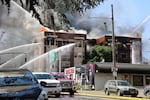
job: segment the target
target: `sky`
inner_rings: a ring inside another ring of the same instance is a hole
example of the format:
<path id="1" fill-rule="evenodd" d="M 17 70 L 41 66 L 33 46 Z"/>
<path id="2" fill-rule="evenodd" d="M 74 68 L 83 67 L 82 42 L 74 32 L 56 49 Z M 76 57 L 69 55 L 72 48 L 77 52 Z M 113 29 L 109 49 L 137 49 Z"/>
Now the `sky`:
<path id="1" fill-rule="evenodd" d="M 149 7 L 150 1 L 148 0 L 105 0 L 104 3 L 103 3 L 99 6 L 94 9 L 93 8 L 92 15 L 93 16 L 99 16 L 104 14 L 111 17 L 111 4 L 113 4 L 114 15 L 115 25 L 115 30 L 119 30 L 117 28 L 121 26 L 121 27 L 125 26 L 123 27 L 133 27 L 133 32 L 134 30 L 134 29 L 144 21 L 144 19 L 148 17 L 149 15 L 150 17 L 150 5 Z M 144 30 L 143 34 L 144 38 L 148 39 L 147 35 L 149 35 L 148 32 L 149 30 L 148 29 L 150 26 L 150 20 L 147 20 L 144 25 L 141 26 L 144 27 Z"/>
<path id="2" fill-rule="evenodd" d="M 95 17 L 103 15 L 107 16 L 111 18 L 111 13 L 112 15 L 111 8 L 111 4 L 113 4 L 114 20 L 115 34 L 122 34 L 127 33 L 131 34 L 133 32 L 138 32 L 138 31 L 142 32 L 142 36 L 143 50 L 143 55 L 147 60 L 148 58 L 147 54 L 148 55 L 150 56 L 150 37 L 150 8 L 149 3 L 150 5 L 150 0 L 104 0 L 104 3 L 103 3 L 99 6 L 92 10 L 92 14 L 91 15 Z M 120 30 L 120 26 L 123 31 L 118 31 Z M 120 32 L 124 32 L 125 33 L 120 33 Z"/>

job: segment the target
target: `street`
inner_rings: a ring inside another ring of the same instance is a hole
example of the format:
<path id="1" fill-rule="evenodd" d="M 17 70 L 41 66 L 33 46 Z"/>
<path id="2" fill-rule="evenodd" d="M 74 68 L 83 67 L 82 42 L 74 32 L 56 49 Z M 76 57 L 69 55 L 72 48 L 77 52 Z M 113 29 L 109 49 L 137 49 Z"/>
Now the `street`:
<path id="1" fill-rule="evenodd" d="M 67 94 L 63 93 L 65 94 L 62 93 L 60 97 L 61 98 L 56 98 L 55 96 L 51 96 L 50 95 L 49 100 L 129 100 L 134 99 L 139 100 L 143 99 L 141 100 L 145 100 L 145 99 L 141 97 L 144 97 L 143 93 L 143 89 L 141 88 L 139 88 L 139 94 L 137 98 L 135 98 L 128 96 L 120 96 L 120 97 L 112 95 L 107 97 L 107 95 L 105 95 L 103 91 L 78 91 L 78 93 L 72 97 L 71 97 Z"/>
<path id="2" fill-rule="evenodd" d="M 68 95 L 61 95 L 61 97 L 60 98 L 56 98 L 52 96 L 48 98 L 50 99 L 47 100 L 119 100 L 117 99 L 103 98 L 98 97 L 94 97 L 80 96 L 75 96 L 71 97 Z"/>

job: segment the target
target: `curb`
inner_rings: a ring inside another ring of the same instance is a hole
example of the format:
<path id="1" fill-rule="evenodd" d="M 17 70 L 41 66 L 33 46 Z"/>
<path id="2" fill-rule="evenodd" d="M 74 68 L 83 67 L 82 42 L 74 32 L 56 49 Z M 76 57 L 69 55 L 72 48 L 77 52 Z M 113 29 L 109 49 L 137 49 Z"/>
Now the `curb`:
<path id="1" fill-rule="evenodd" d="M 149 100 L 145 98 L 141 98 L 129 97 L 119 96 L 115 95 L 111 95 L 107 96 L 108 95 L 103 95 L 99 94 L 101 95 L 96 94 L 92 94 L 86 93 L 87 94 L 83 93 L 75 93 L 75 95 L 82 96 L 96 97 L 105 98 L 117 99 L 122 100 Z"/>

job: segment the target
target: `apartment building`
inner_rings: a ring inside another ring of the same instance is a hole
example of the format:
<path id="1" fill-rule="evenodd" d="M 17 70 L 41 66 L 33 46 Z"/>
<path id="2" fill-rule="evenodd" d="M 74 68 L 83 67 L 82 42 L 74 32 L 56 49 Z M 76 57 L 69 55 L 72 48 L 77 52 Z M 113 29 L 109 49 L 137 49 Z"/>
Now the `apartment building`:
<path id="1" fill-rule="evenodd" d="M 61 56 L 61 71 L 64 71 L 65 68 L 67 68 L 75 66 L 80 65 L 82 64 L 84 59 L 85 59 L 86 43 L 86 34 L 69 33 L 67 32 L 45 32 L 45 36 L 46 38 L 44 39 L 44 43 L 45 47 L 44 48 L 44 52 L 47 52 L 53 49 L 55 49 L 59 47 L 73 43 L 75 43 L 75 46 L 71 48 L 70 52 L 69 52 L 63 53 L 65 54 Z M 60 62 L 57 56 L 56 60 L 57 58 L 55 65 L 55 69 L 52 69 L 52 71 L 59 71 Z M 64 52 L 66 51 L 64 50 L 63 50 Z"/>
<path id="2" fill-rule="evenodd" d="M 137 64 L 141 63 L 142 59 L 142 47 L 141 38 L 137 37 L 139 38 L 135 37 L 119 36 L 115 36 L 115 45 L 116 57 L 116 61 L 119 63 L 128 63 Z M 99 45 L 111 46 L 112 40 L 112 36 L 110 35 L 105 35 L 103 36 L 102 36 L 96 39 L 96 44 Z"/>
<path id="3" fill-rule="evenodd" d="M 148 84 L 149 84 L 150 80 L 149 79 L 150 74 L 149 71 L 150 70 L 147 64 L 142 64 L 142 45 L 141 38 L 137 37 L 121 36 L 115 36 L 115 45 L 116 57 L 117 75 L 117 79 L 119 79 L 128 80 L 132 85 L 137 86 L 144 86 Z M 112 62 L 105 62 L 103 63 L 95 62 L 95 74 L 94 78 L 95 89 L 103 89 L 104 86 L 107 80 L 113 79 L 113 75 L 112 68 L 114 67 Z M 105 35 L 96 39 L 96 44 L 99 45 L 111 46 L 112 42 L 112 36 L 110 35 Z M 102 85 L 99 85 L 100 84 Z"/>

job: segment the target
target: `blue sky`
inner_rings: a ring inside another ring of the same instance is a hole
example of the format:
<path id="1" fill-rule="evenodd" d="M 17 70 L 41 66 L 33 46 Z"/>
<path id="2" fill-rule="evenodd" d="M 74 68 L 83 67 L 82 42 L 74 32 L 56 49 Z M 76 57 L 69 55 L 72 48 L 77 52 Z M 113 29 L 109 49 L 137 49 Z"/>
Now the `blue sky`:
<path id="1" fill-rule="evenodd" d="M 94 9 L 92 15 L 95 16 L 99 16 L 100 14 L 104 14 L 110 16 L 111 16 L 111 4 L 113 4 L 114 11 L 115 27 L 116 27 L 115 30 L 117 30 L 117 27 L 120 26 L 128 26 L 135 27 L 141 24 L 144 19 L 149 16 L 150 16 L 150 8 L 149 3 L 150 5 L 150 0 L 105 0 L 101 5 Z M 144 32 L 142 36 L 145 40 L 146 39 L 150 38 L 150 36 L 148 36 L 150 31 L 150 20 L 147 20 L 144 25 L 142 25 L 144 28 Z M 134 28 L 133 29 L 134 31 Z"/>
<path id="2" fill-rule="evenodd" d="M 137 27 L 137 31 L 138 29 L 143 27 L 142 37 L 143 47 L 143 57 L 145 55 L 146 58 L 148 53 L 150 55 L 150 23 L 150 0 L 105 0 L 101 5 L 92 10 L 92 16 L 99 16 L 103 14 L 110 16 L 111 16 L 111 4 L 113 4 L 114 15 L 115 29 L 115 33 L 117 33 L 118 27 L 131 27 L 131 29 L 129 30 L 134 31 Z M 148 17 L 149 15 L 149 19 Z"/>

